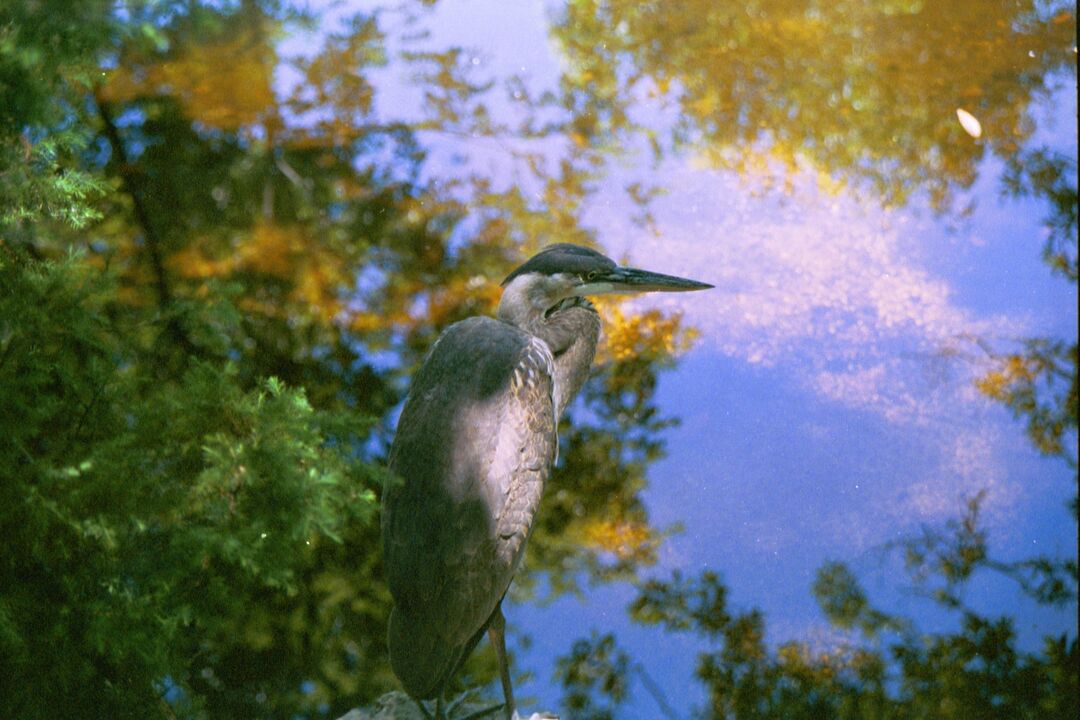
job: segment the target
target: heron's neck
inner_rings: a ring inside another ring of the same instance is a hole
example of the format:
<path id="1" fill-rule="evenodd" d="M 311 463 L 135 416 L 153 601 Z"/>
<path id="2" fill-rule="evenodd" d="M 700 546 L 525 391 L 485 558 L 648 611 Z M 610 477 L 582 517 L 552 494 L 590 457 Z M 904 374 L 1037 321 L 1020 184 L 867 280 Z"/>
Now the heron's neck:
<path id="1" fill-rule="evenodd" d="M 587 379 L 592 365 L 601 331 L 601 322 L 598 314 L 590 303 L 583 298 L 579 298 L 579 303 L 557 310 L 546 319 L 540 332 L 536 334 L 548 344 L 554 355 L 556 378 L 556 402 L 560 413 L 572 402 Z"/>
<path id="2" fill-rule="evenodd" d="M 496 317 L 543 340 L 551 351 L 555 361 L 557 405 L 561 411 L 572 401 L 586 380 L 595 354 L 601 327 L 599 316 L 589 302 L 583 298 L 569 298 L 562 301 L 556 309 L 549 307 L 550 299 L 534 285 L 517 278 L 505 288 Z"/>
<path id="3" fill-rule="evenodd" d="M 526 276 L 519 276 L 510 282 L 504 289 L 496 313 L 498 319 L 534 334 L 534 327 L 545 320 L 545 314 L 551 303 L 550 296 L 541 283 Z"/>

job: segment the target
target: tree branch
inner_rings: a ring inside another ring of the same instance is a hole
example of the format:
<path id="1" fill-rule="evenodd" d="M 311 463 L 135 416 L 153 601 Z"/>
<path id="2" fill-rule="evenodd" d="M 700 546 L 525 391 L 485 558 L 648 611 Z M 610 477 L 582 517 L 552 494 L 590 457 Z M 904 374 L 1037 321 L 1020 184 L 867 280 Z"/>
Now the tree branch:
<path id="1" fill-rule="evenodd" d="M 172 297 L 163 260 L 161 239 L 154 227 L 140 194 L 132 182 L 133 171 L 119 132 L 105 102 L 98 93 L 94 93 L 95 104 L 104 126 L 105 134 L 117 163 L 124 190 L 132 200 L 135 217 L 142 229 L 152 269 L 154 273 L 159 305 L 164 311 L 171 303 Z"/>
<path id="2" fill-rule="evenodd" d="M 142 230 L 148 257 L 154 277 L 154 282 L 159 308 L 164 313 L 170 309 L 173 298 L 164 261 L 162 238 L 155 227 L 137 186 L 131 181 L 136 173 L 133 169 L 117 127 L 106 103 L 98 92 L 94 92 L 94 102 L 104 127 L 105 134 L 116 162 L 124 191 L 131 198 L 136 221 Z M 167 331 L 179 345 L 189 352 L 198 350 L 177 319 L 167 315 L 166 322 Z"/>

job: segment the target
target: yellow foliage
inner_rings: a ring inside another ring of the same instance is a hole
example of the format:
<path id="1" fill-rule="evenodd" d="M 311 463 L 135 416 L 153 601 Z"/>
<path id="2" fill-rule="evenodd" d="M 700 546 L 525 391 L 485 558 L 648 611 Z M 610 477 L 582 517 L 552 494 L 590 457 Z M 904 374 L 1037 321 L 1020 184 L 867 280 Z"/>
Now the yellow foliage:
<path id="1" fill-rule="evenodd" d="M 259 121 L 275 102 L 272 85 L 275 54 L 264 33 L 253 30 L 244 30 L 229 38 L 215 42 L 185 45 L 175 57 L 137 68 L 119 67 L 112 72 L 101 92 L 102 99 L 112 102 L 126 102 L 141 96 L 172 95 L 181 102 L 188 116 L 203 125 L 222 130 L 235 130 Z"/>
<path id="2" fill-rule="evenodd" d="M 171 255 L 167 261 L 168 268 L 179 277 L 191 280 L 223 278 L 242 273 L 283 282 L 288 289 L 286 299 L 296 305 L 292 307 L 284 307 L 264 297 L 246 296 L 238 301 L 245 311 L 277 317 L 297 309 L 315 316 L 322 323 L 332 323 L 344 309 L 343 292 L 349 281 L 344 259 L 325 248 L 301 226 L 282 226 L 267 222 L 260 222 L 226 249 L 215 248 L 212 239 L 204 238 Z"/>
<path id="3" fill-rule="evenodd" d="M 706 0 L 687 0 L 677 3 L 642 3 L 635 0 L 583 0 L 570 6 L 555 31 L 575 72 L 567 79 L 582 90 L 592 90 L 584 78 L 596 75 L 618 85 L 602 97 L 602 107 L 634 104 L 639 78 L 649 79 L 680 106 L 680 135 L 692 142 L 702 157 L 741 174 L 765 158 L 772 173 L 794 171 L 797 159 L 838 180 L 868 181 L 890 202 L 904 201 L 913 191 L 927 189 L 936 203 L 945 203 L 948 184 L 969 185 L 985 151 L 1028 134 L 1024 112 L 1041 87 L 1043 74 L 1076 62 L 1065 54 L 1075 46 L 1075 11 L 1065 10 L 1043 20 L 1037 3 L 922 2 L 898 5 L 888 0 L 807 3 L 790 0 L 762 0 L 749 8 Z M 961 129 L 951 111 L 965 98 L 979 108 L 984 132 L 981 143 L 960 142 Z"/>
<path id="4" fill-rule="evenodd" d="M 999 400 L 1004 398 L 1006 389 L 1009 385 L 1009 381 L 1005 374 L 999 371 L 992 371 L 976 381 L 977 388 L 984 394 L 991 398 Z"/>
<path id="5" fill-rule="evenodd" d="M 801 677 L 814 684 L 828 683 L 846 669 L 857 669 L 867 661 L 860 653 L 853 654 L 843 647 L 836 647 L 826 650 L 814 650 L 809 644 L 798 642 L 791 642 L 778 647 L 777 654 L 780 664 L 784 666 L 785 672 L 793 676 Z"/>
<path id="6" fill-rule="evenodd" d="M 1010 354 L 993 357 L 994 367 L 975 381 L 976 388 L 986 396 L 1011 408 L 1015 414 L 1028 417 L 1028 436 L 1041 453 L 1052 455 L 1064 454 L 1071 458 L 1071 451 L 1067 449 L 1066 436 L 1070 428 L 1076 429 L 1075 394 L 1071 399 L 1067 396 L 1053 397 L 1051 386 L 1069 378 L 1068 366 L 1075 366 L 1075 349 L 1049 348 L 1034 346 L 1025 354 Z M 1049 404 L 1041 398 L 1046 396 L 1053 398 Z"/>
<path id="7" fill-rule="evenodd" d="M 292 228 L 287 228 L 264 222 L 255 226 L 248 241 L 241 245 L 236 257 L 238 263 L 253 271 L 282 278 L 288 277 L 293 270 L 296 258 L 303 249 L 303 238 Z"/>
<path id="8" fill-rule="evenodd" d="M 603 343 L 598 352 L 600 362 L 628 360 L 635 357 L 654 359 L 670 358 L 688 349 L 694 337 L 694 330 L 682 327 L 682 314 L 667 315 L 655 309 L 640 313 L 626 313 L 619 301 L 602 299 L 596 302 L 604 323 Z"/>
<path id="9" fill-rule="evenodd" d="M 368 333 L 377 330 L 385 329 L 385 318 L 381 315 L 375 312 L 355 311 L 350 314 L 349 321 L 349 329 L 354 332 L 359 333 Z"/>
<path id="10" fill-rule="evenodd" d="M 225 276 L 232 272 L 236 265 L 235 258 L 230 256 L 220 260 L 209 257 L 205 254 L 197 242 L 171 255 L 168 264 L 170 269 L 176 272 L 179 276 L 189 279 L 205 279 Z"/>
<path id="11" fill-rule="evenodd" d="M 997 369 L 991 371 L 976 381 L 976 386 L 982 393 L 991 398 L 1000 401 L 1004 401 L 1021 385 L 1033 383 L 1039 370 L 1034 360 L 1017 354 L 1011 354 L 1000 359 Z"/>
<path id="12" fill-rule="evenodd" d="M 598 518 L 588 521 L 583 530 L 583 536 L 586 544 L 590 547 L 612 553 L 621 560 L 626 560 L 651 556 L 654 552 L 658 542 L 651 528 L 646 524 L 633 521 L 618 521 Z"/>

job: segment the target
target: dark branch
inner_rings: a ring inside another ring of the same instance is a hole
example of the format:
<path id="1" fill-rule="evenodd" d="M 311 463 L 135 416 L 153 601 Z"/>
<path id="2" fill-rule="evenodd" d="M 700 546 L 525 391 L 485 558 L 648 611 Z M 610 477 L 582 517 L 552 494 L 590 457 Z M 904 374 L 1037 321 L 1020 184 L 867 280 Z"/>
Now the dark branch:
<path id="1" fill-rule="evenodd" d="M 105 134 L 116 162 L 125 191 L 132 200 L 135 217 L 142 229 L 149 258 L 155 278 L 155 284 L 159 305 L 164 311 L 171 303 L 172 298 L 163 259 L 161 239 L 154 226 L 140 194 L 131 179 L 134 173 L 118 130 L 105 102 L 99 94 L 95 94 L 95 103 L 104 126 Z"/>
<path id="2" fill-rule="evenodd" d="M 159 308 L 166 317 L 166 331 L 179 346 L 189 353 L 197 353 L 198 349 L 191 340 L 177 318 L 168 314 L 173 302 L 173 298 L 164 262 L 163 241 L 152 220 L 137 186 L 132 179 L 136 174 L 130 162 L 122 139 L 106 102 L 95 92 L 94 101 L 118 169 L 124 191 L 131 198 L 136 221 L 142 230 L 146 250 L 153 274 Z"/>

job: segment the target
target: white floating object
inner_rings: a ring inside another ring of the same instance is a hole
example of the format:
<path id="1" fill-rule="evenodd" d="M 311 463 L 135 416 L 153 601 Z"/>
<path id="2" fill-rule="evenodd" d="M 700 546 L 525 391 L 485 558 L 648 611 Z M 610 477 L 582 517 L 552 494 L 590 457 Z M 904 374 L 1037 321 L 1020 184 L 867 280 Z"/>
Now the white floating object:
<path id="1" fill-rule="evenodd" d="M 959 121 L 964 130 L 973 138 L 979 138 L 982 133 L 982 126 L 978 119 L 962 108 L 957 108 L 956 113 Z"/>

